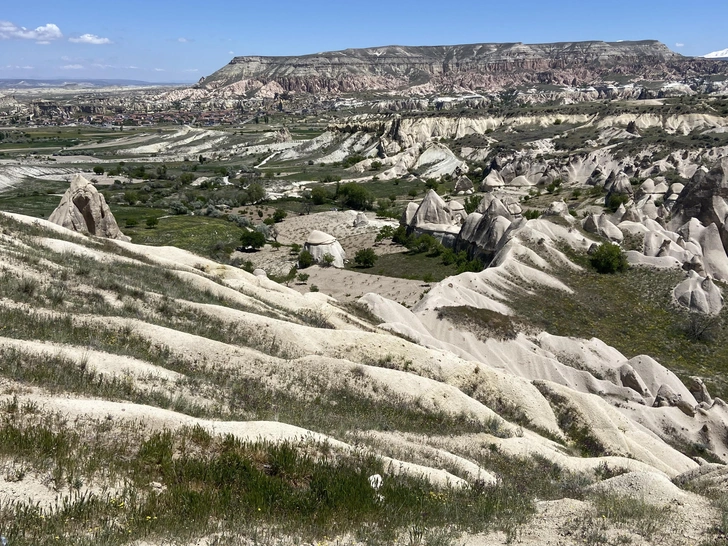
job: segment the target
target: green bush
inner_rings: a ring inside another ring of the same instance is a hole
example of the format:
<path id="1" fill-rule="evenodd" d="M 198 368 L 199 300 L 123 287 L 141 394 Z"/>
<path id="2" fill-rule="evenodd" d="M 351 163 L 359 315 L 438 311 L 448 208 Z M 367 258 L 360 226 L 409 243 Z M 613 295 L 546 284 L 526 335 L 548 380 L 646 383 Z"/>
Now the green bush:
<path id="1" fill-rule="evenodd" d="M 326 201 L 330 199 L 330 195 L 326 188 L 320 186 L 316 186 L 311 191 L 311 197 L 315 205 L 323 205 Z"/>
<path id="2" fill-rule="evenodd" d="M 630 200 L 629 195 L 625 194 L 611 194 L 607 200 L 606 207 L 612 212 L 616 212 L 620 205 L 625 204 Z"/>
<path id="3" fill-rule="evenodd" d="M 258 249 L 264 246 L 266 240 L 264 234 L 258 231 L 245 231 L 241 236 L 241 244 L 243 248 L 248 249 Z"/>
<path id="4" fill-rule="evenodd" d="M 348 183 L 340 186 L 338 194 L 338 197 L 344 207 L 346 207 L 357 210 L 368 210 L 372 208 L 374 197 L 365 187 L 355 183 Z"/>
<path id="5" fill-rule="evenodd" d="M 619 245 L 611 243 L 604 243 L 598 247 L 594 253 L 590 257 L 590 263 L 599 273 L 608 274 L 627 271 L 628 263 L 625 255 Z"/>
<path id="6" fill-rule="evenodd" d="M 374 266 L 378 257 L 372 248 L 365 248 L 367 249 L 362 249 L 356 252 L 354 260 L 358 266 L 367 268 Z"/>
<path id="7" fill-rule="evenodd" d="M 283 221 L 287 216 L 287 212 L 283 209 L 276 209 L 273 215 L 273 219 L 275 223 L 278 223 Z"/>
<path id="8" fill-rule="evenodd" d="M 308 250 L 304 250 L 300 252 L 298 258 L 299 268 L 304 269 L 309 267 L 314 264 L 314 259 L 312 254 Z"/>

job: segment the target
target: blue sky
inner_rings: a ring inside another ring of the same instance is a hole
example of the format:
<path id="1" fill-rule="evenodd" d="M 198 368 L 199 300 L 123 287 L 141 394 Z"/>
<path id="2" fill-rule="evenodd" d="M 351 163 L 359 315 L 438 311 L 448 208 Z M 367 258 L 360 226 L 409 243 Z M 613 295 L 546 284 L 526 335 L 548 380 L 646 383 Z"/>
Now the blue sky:
<path id="1" fill-rule="evenodd" d="M 436 45 L 485 42 L 517 42 L 534 43 L 560 41 L 657 39 L 683 55 L 701 55 L 728 47 L 728 1 L 720 0 L 686 2 L 673 0 L 547 1 L 396 0 L 386 1 L 260 0 L 256 2 L 209 0 L 201 2 L 162 0 L 64 1 L 30 0 L 4 3 L 0 11 L 0 78 L 84 78 L 131 79 L 159 82 L 192 82 L 217 70 L 236 55 L 293 55 L 356 47 L 391 45 Z"/>

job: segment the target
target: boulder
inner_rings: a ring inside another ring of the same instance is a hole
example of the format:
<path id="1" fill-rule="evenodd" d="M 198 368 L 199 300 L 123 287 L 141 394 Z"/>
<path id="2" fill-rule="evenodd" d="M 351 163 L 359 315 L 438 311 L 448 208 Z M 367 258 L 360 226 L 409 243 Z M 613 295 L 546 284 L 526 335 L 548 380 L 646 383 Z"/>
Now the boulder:
<path id="1" fill-rule="evenodd" d="M 472 194 L 474 190 L 474 187 L 473 183 L 467 176 L 463 175 L 457 181 L 454 190 L 454 194 L 457 195 Z"/>
<path id="2" fill-rule="evenodd" d="M 698 169 L 681 192 L 673 207 L 671 224 L 674 229 L 695 218 L 701 222 L 703 226 L 716 225 L 719 231 L 721 241 L 724 248 L 728 248 L 728 233 L 725 227 L 725 221 L 728 214 L 728 204 L 725 200 L 728 196 L 728 158 L 723 158 L 719 164 L 710 171 L 703 168 Z"/>
<path id="3" fill-rule="evenodd" d="M 676 393 L 668 384 L 662 384 L 659 388 L 652 407 L 675 407 L 681 399 L 680 395 Z"/>
<path id="4" fill-rule="evenodd" d="M 650 395 L 648 387 L 639 375 L 630 364 L 625 363 L 619 370 L 621 382 L 623 386 L 631 389 L 643 396 L 648 396 Z"/>
<path id="5" fill-rule="evenodd" d="M 691 311 L 711 315 L 717 315 L 721 311 L 723 304 L 723 298 L 719 289 L 712 281 L 709 277 L 701 277 L 696 271 L 689 271 L 688 276 L 684 281 L 677 285 L 673 291 L 673 296 L 678 303 Z"/>
<path id="6" fill-rule="evenodd" d="M 447 203 L 448 208 L 450 209 L 450 213 L 451 219 L 454 224 L 463 224 L 467 216 L 467 213 L 463 204 L 454 200 L 452 200 Z"/>
<path id="7" fill-rule="evenodd" d="M 597 234 L 613 241 L 620 242 L 622 241 L 624 237 L 620 229 L 609 220 L 605 214 L 591 214 L 583 221 L 583 227 L 585 231 Z"/>
<path id="8" fill-rule="evenodd" d="M 559 200 L 551 203 L 544 213 L 544 216 L 554 216 L 559 217 L 565 220 L 570 224 L 575 223 L 576 219 L 570 212 L 567 204 L 563 200 Z"/>
<path id="9" fill-rule="evenodd" d="M 491 171 L 485 178 L 481 184 L 481 191 L 489 191 L 495 188 L 499 188 L 505 186 L 505 183 L 499 172 L 495 170 L 491 170 Z"/>
<path id="10" fill-rule="evenodd" d="M 59 205 L 50 215 L 49 221 L 74 231 L 111 239 L 126 241 L 132 240 L 120 231 L 115 219 L 108 206 L 103 195 L 98 192 L 91 182 L 78 173 L 72 177 L 70 187 L 63 196 Z"/>
<path id="11" fill-rule="evenodd" d="M 311 253 L 316 263 L 321 264 L 326 263 L 324 258 L 327 254 L 333 256 L 332 266 L 339 268 L 343 268 L 346 255 L 339 242 L 333 236 L 318 230 L 313 230 L 310 234 L 304 245 L 304 249 Z"/>
<path id="12" fill-rule="evenodd" d="M 728 257 L 725 252 L 718 227 L 713 223 L 706 227 L 704 227 L 697 218 L 693 218 L 678 228 L 677 232 L 686 241 L 686 245 L 693 244 L 700 247 L 702 255 L 702 262 L 705 272 L 714 278 L 721 281 L 728 281 Z"/>
<path id="13" fill-rule="evenodd" d="M 707 388 L 703 381 L 700 377 L 692 376 L 687 386 L 691 393 L 699 403 L 704 403 L 708 405 L 708 406 L 712 406 L 713 400 L 709 393 Z"/>
<path id="14" fill-rule="evenodd" d="M 353 223 L 353 227 L 357 228 L 369 225 L 369 221 L 366 215 L 362 212 L 358 212 L 355 218 Z"/>
<path id="15" fill-rule="evenodd" d="M 518 187 L 529 187 L 533 185 L 533 184 L 529 179 L 522 175 L 520 175 L 511 180 L 508 184 L 509 186 Z"/>
<path id="16" fill-rule="evenodd" d="M 419 207 L 417 203 L 413 202 L 409 202 L 405 210 L 404 210 L 400 219 L 400 224 L 405 226 L 409 226 L 413 221 Z"/>
<path id="17" fill-rule="evenodd" d="M 623 172 L 620 172 L 617 176 L 609 180 L 605 186 L 608 193 L 608 196 L 614 194 L 624 194 L 632 196 L 634 192 L 631 183 L 629 176 Z"/>

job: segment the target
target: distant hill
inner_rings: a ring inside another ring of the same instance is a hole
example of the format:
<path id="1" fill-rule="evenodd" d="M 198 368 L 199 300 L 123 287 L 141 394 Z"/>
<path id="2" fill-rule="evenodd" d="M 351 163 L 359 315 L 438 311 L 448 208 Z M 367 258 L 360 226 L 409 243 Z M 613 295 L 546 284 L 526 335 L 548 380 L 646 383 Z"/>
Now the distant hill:
<path id="1" fill-rule="evenodd" d="M 728 59 L 728 48 L 722 50 L 713 52 L 705 55 L 704 58 L 711 59 Z"/>
<path id="2" fill-rule="evenodd" d="M 19 88 L 26 88 L 30 89 L 39 88 L 84 88 L 123 87 L 152 87 L 174 85 L 180 85 L 175 83 L 153 83 L 144 81 L 116 79 L 105 79 L 101 80 L 89 79 L 0 79 L 0 89 Z"/>
<path id="3" fill-rule="evenodd" d="M 262 84 L 277 92 L 302 92 L 315 93 L 405 89 L 424 85 L 435 88 L 459 88 L 493 90 L 522 85 L 544 84 L 565 85 L 589 85 L 602 81 L 651 79 L 655 80 L 680 79 L 723 70 L 723 65 L 715 67 L 712 60 L 684 57 L 656 40 L 609 42 L 593 41 L 543 44 L 495 43 L 446 46 L 390 46 L 329 52 L 293 57 L 271 57 L 257 56 L 237 57 L 200 83 L 201 87 L 212 90 L 234 85 L 245 88 Z"/>

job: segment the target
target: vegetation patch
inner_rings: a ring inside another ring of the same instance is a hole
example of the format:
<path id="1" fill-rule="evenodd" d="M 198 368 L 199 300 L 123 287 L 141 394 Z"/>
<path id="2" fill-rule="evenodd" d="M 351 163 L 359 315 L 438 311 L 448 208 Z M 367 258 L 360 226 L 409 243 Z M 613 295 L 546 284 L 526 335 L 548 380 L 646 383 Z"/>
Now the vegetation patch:
<path id="1" fill-rule="evenodd" d="M 513 339 L 526 327 L 526 323 L 518 318 L 505 315 L 495 311 L 468 306 L 450 306 L 438 308 L 438 319 L 444 319 L 450 321 L 461 329 L 471 332 L 483 341 L 491 338 L 502 339 Z"/>

